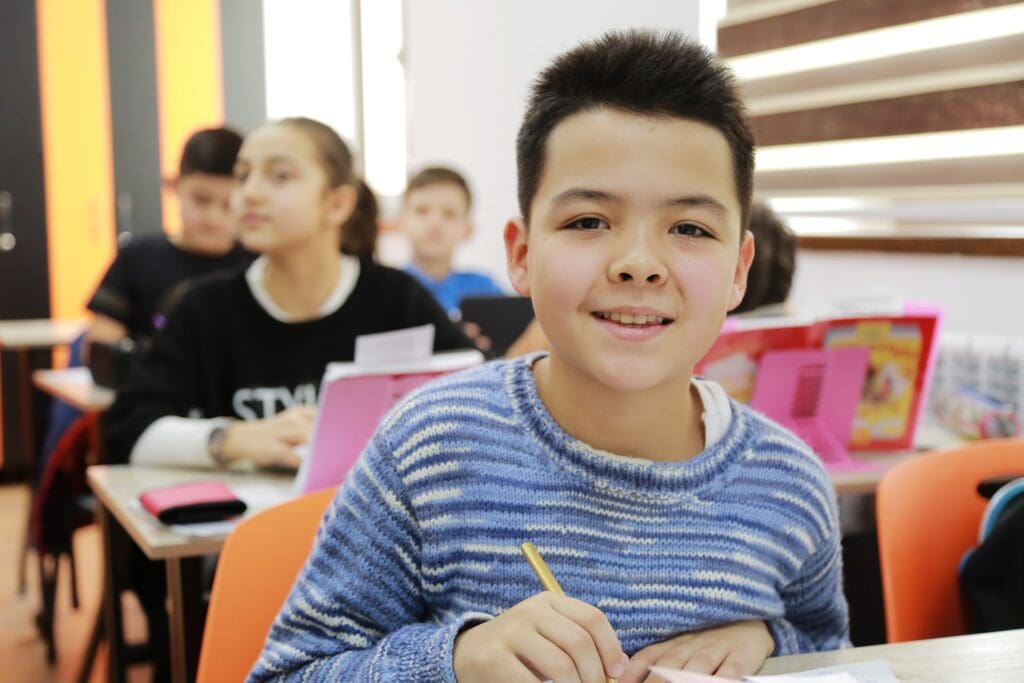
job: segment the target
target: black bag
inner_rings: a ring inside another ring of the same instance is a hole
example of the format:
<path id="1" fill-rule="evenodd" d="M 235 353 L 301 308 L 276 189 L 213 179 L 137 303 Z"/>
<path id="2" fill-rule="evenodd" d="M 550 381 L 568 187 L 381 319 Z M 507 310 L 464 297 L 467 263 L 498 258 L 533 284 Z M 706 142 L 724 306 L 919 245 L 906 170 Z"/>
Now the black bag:
<path id="1" fill-rule="evenodd" d="M 979 544 L 965 555 L 960 568 L 960 584 L 971 632 L 999 631 L 1024 627 L 1024 477 L 1005 483 L 992 497 L 983 518 L 979 535 Z"/>

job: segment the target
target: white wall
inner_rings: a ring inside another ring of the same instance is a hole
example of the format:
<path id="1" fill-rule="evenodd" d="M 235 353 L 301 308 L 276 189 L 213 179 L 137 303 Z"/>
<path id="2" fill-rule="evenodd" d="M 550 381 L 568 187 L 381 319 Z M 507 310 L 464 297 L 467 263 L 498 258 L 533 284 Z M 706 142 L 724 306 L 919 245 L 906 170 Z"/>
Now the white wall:
<path id="1" fill-rule="evenodd" d="M 460 265 L 486 271 L 508 287 L 501 236 L 506 219 L 517 214 L 514 142 L 526 101 L 529 83 L 554 55 L 612 28 L 640 27 L 678 30 L 698 38 L 698 1 L 667 2 L 663 0 L 517 0 L 513 2 L 475 2 L 464 0 L 408 0 L 405 4 L 405 58 L 408 88 L 409 164 L 412 169 L 435 163 L 452 165 L 466 174 L 475 193 L 474 219 L 478 230 L 456 258 Z"/>
<path id="2" fill-rule="evenodd" d="M 1006 335 L 1024 338 L 1024 260 L 1017 258 L 974 257 L 951 255 L 927 255 L 802 251 L 800 255 L 791 300 L 799 308 L 814 308 L 833 299 L 873 293 L 892 294 L 900 298 L 931 301 L 945 310 L 944 330 L 964 333 Z"/>

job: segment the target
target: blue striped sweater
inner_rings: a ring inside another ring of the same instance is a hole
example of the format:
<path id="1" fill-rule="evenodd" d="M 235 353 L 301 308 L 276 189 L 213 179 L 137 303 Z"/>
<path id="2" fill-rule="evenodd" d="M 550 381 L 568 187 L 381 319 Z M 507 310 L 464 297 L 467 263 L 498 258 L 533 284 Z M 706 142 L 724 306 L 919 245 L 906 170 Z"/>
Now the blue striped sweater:
<path id="1" fill-rule="evenodd" d="M 525 540 L 534 541 L 567 594 L 597 606 L 606 614 L 627 654 L 687 631 L 748 619 L 764 619 L 776 642 L 775 655 L 836 648 L 847 643 L 847 606 L 842 592 L 839 537 L 834 493 L 819 460 L 793 434 L 735 402 L 731 424 L 720 441 L 689 461 L 665 463 L 620 456 L 593 449 L 562 431 L 540 401 L 528 359 L 494 362 L 432 383 L 403 400 L 384 420 L 325 515 L 312 552 L 275 623 L 249 680 L 453 681 L 452 644 L 460 629 L 492 617 L 539 591 L 539 583 L 517 548 Z"/>

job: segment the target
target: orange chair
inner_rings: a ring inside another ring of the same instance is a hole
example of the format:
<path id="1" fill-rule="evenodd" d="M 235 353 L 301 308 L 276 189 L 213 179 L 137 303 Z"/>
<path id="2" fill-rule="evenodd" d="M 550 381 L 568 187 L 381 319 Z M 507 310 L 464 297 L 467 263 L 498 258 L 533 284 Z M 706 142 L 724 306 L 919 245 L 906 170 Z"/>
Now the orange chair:
<path id="1" fill-rule="evenodd" d="M 1004 439 L 978 442 L 955 449 L 925 454 L 899 464 L 883 476 L 877 491 L 876 515 L 887 638 L 890 643 L 961 634 L 965 632 L 965 619 L 958 583 L 958 567 L 964 552 L 977 544 L 980 520 L 988 501 L 977 492 L 977 485 L 986 478 L 1024 475 L 1024 440 Z"/>
<path id="2" fill-rule="evenodd" d="M 258 657 L 271 626 L 311 549 L 320 521 L 335 492 L 329 489 L 310 494 L 263 511 L 240 523 L 227 539 L 221 553 L 216 572 L 208 610 L 197 672 L 197 682 L 243 681 Z"/>

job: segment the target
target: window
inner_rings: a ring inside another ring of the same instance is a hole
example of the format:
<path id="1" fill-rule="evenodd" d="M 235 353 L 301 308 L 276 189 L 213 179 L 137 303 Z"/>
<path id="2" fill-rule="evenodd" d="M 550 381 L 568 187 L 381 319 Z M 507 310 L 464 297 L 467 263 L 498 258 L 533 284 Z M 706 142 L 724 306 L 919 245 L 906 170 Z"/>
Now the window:
<path id="1" fill-rule="evenodd" d="M 832 249 L 872 249 L 1024 255 L 1024 41 L 1024 3 L 995 0 L 910 0 L 893 4 L 859 0 L 731 0 L 718 29 L 718 48 L 738 74 L 759 147 L 754 191 L 788 219 L 806 247 Z"/>

